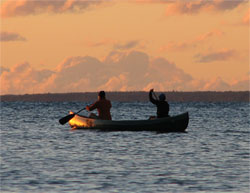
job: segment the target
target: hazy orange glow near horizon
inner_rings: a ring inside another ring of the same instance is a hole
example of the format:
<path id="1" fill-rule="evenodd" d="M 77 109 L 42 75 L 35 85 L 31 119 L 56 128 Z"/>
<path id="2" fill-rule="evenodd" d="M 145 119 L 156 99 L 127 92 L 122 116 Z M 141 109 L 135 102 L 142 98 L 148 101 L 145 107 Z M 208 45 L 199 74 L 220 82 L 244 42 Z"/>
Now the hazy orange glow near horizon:
<path id="1" fill-rule="evenodd" d="M 147 91 L 152 88 L 158 91 L 238 91 L 249 90 L 249 79 L 250 75 L 249 62 L 249 48 L 250 4 L 248 0 L 127 0 L 96 0 L 92 1 L 80 0 L 4 0 L 0 2 L 1 26 L 0 30 L 1 56 L 1 70 L 0 74 L 1 86 L 1 94 L 9 94 L 79 92 L 97 91 L 103 89 L 107 91 Z"/>

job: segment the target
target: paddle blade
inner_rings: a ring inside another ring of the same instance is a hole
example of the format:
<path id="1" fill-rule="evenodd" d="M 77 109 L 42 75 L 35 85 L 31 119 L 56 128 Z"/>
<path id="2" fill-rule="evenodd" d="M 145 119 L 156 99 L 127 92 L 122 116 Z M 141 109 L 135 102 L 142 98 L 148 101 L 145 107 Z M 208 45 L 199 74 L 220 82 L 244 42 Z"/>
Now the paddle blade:
<path id="1" fill-rule="evenodd" d="M 76 114 L 71 114 L 69 115 L 68 115 L 64 117 L 59 120 L 59 123 L 63 125 L 73 118 L 75 115 Z"/>

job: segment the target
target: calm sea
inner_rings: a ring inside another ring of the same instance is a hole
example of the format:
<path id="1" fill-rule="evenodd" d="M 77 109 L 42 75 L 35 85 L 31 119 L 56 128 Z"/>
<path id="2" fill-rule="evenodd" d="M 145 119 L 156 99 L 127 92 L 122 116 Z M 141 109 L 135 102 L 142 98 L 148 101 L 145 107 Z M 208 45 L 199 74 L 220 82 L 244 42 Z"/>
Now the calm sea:
<path id="1" fill-rule="evenodd" d="M 1 192 L 35 193 L 54 192 L 172 192 L 249 192 L 250 178 L 250 121 L 250 112 L 249 103 L 170 103 L 170 114 L 174 115 L 189 111 L 190 121 L 186 133 L 163 133 L 159 134 L 152 132 L 104 132 L 79 130 L 71 131 L 68 124 L 62 126 L 58 123 L 59 119 L 67 115 L 69 110 L 78 111 L 88 103 L 77 102 L 45 103 L 14 102 L 10 103 L 1 102 L 1 166 L 0 170 L 1 176 Z M 112 115 L 114 119 L 146 119 L 151 115 L 155 115 L 156 109 L 152 104 L 139 102 L 125 103 L 113 102 Z M 87 115 L 88 113 L 83 111 L 82 114 Z"/>

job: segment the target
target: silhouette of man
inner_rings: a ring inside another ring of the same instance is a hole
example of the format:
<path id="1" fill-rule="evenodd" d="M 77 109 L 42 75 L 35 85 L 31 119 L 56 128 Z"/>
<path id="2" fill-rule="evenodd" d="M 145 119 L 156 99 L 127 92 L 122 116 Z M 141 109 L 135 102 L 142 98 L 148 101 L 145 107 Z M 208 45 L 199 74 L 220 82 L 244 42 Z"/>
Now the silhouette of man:
<path id="1" fill-rule="evenodd" d="M 149 98 L 150 102 L 156 105 L 157 107 L 157 118 L 169 117 L 169 105 L 167 101 L 165 101 L 166 97 L 165 98 L 165 94 L 161 93 L 159 96 L 159 101 L 158 99 L 154 99 L 152 95 L 154 90 L 152 88 L 149 93 Z"/>
<path id="2" fill-rule="evenodd" d="M 100 91 L 98 95 L 98 100 L 96 102 L 89 106 L 86 106 L 86 110 L 91 111 L 95 109 L 97 109 L 98 113 L 98 116 L 97 116 L 93 113 L 91 113 L 90 117 L 93 118 L 97 118 L 105 120 L 112 120 L 112 119 L 111 115 L 110 110 L 112 106 L 110 101 L 106 99 L 106 95 L 104 91 Z"/>

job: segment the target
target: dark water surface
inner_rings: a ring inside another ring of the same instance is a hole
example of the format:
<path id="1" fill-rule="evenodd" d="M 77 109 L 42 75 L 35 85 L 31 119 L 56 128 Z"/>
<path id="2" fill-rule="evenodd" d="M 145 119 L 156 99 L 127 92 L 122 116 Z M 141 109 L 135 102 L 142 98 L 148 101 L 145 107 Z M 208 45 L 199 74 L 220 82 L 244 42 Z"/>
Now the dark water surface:
<path id="1" fill-rule="evenodd" d="M 190 122 L 186 133 L 169 133 L 159 134 L 152 132 L 109 132 L 87 131 L 82 130 L 70 131 L 68 124 L 62 126 L 57 121 L 67 114 L 69 110 L 77 111 L 87 104 L 74 102 L 68 103 L 55 103 L 1 102 L 1 192 L 204 192 L 249 192 L 250 156 L 249 103 L 170 103 L 170 114 L 175 115 L 189 110 Z M 152 104 L 135 102 L 131 103 L 125 103 L 113 102 L 112 115 L 114 119 L 146 119 L 151 115 L 155 115 L 155 109 Z M 81 114 L 88 115 L 85 111 Z"/>

